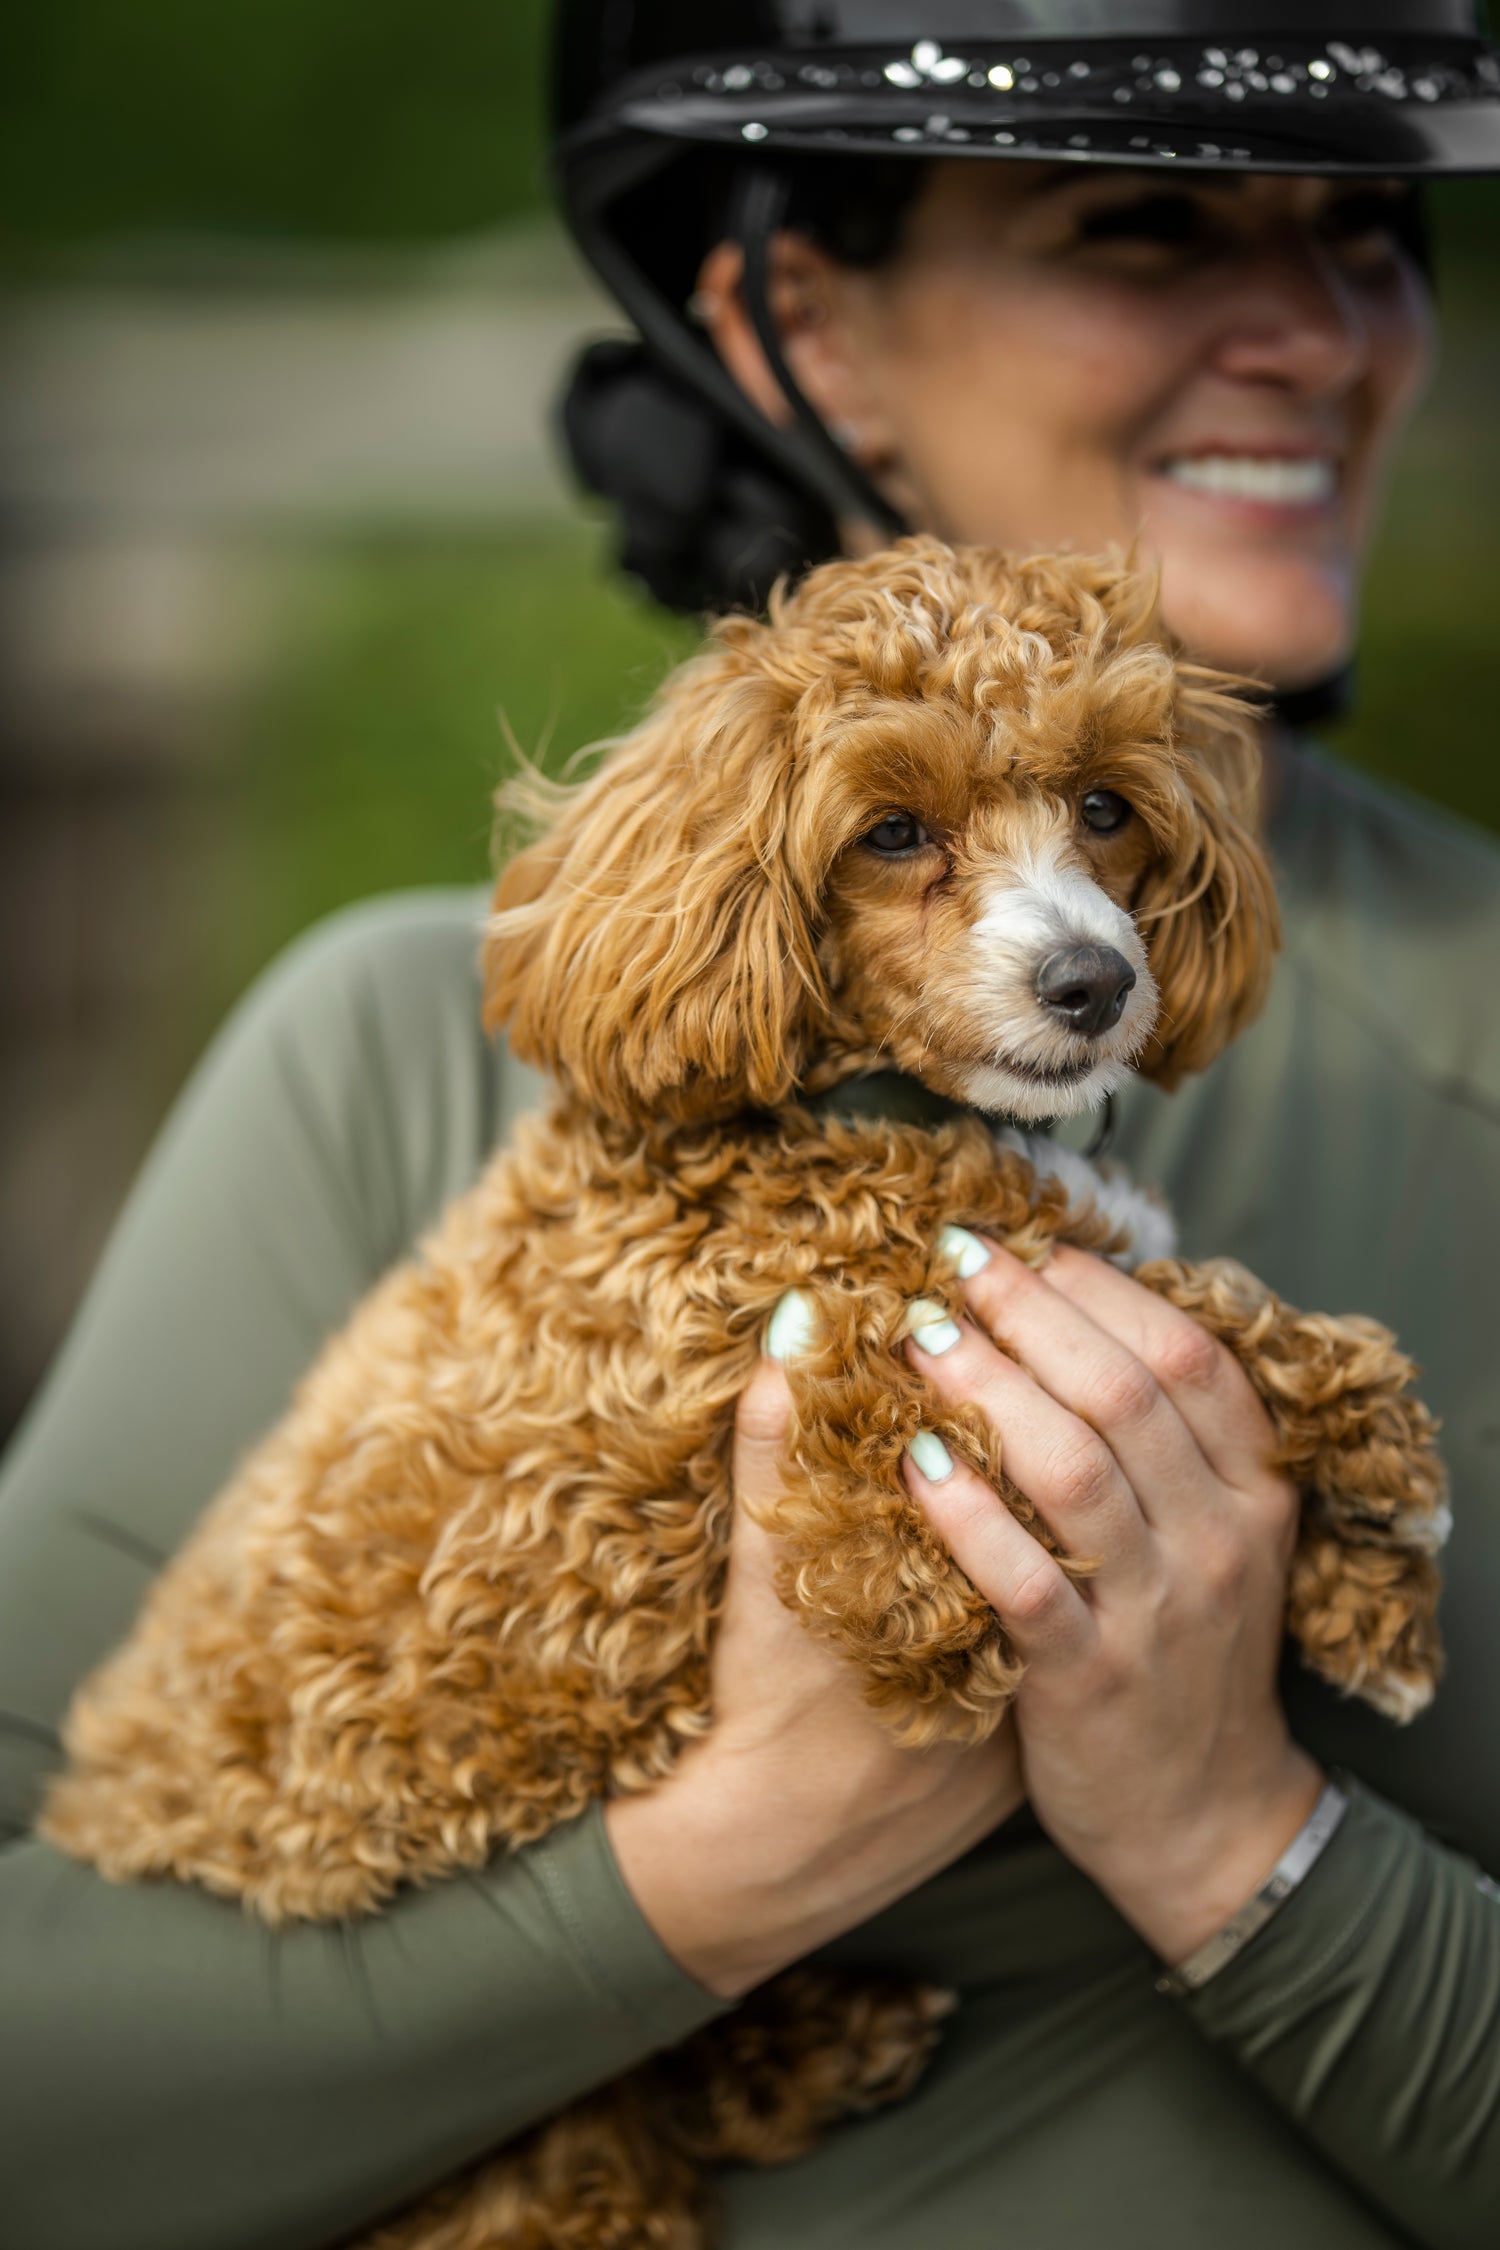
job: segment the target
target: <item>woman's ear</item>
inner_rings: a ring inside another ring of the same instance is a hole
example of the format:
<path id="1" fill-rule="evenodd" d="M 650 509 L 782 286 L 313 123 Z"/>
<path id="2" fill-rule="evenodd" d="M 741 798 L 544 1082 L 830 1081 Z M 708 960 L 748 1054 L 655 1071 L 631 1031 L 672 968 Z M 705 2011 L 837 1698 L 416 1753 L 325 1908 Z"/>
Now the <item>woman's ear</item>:
<path id="1" fill-rule="evenodd" d="M 1169 1090 L 1185 1075 L 1204 1069 L 1254 1018 L 1264 1003 L 1280 938 L 1280 918 L 1270 866 L 1259 838 L 1260 756 L 1253 713 L 1225 678 L 1183 665 L 1178 703 L 1179 777 L 1184 795 L 1169 843 L 1146 876 L 1133 907 L 1161 997 L 1156 1031 L 1137 1069 Z"/>
<path id="2" fill-rule="evenodd" d="M 593 777 L 574 790 L 525 788 L 508 796 L 556 812 L 551 828 L 503 869 L 483 945 L 487 1028 L 507 1028 L 513 1049 L 611 1117 L 632 1122 L 722 1114 L 739 1106 L 774 1104 L 790 1092 L 823 994 L 811 921 L 816 899 L 800 891 L 789 858 L 789 817 L 797 776 L 788 720 L 765 680 L 720 649 L 679 675 L 661 708 L 611 751 Z"/>
<path id="3" fill-rule="evenodd" d="M 893 461 L 896 440 L 889 419 L 870 386 L 859 330 L 852 316 L 850 276 L 826 253 L 796 231 L 782 230 L 772 237 L 769 251 L 768 302 L 790 373 L 847 452 L 869 473 L 882 473 Z M 743 297 L 744 254 L 738 243 L 721 242 L 708 254 L 699 270 L 693 304 L 721 360 L 755 406 L 773 424 L 785 426 L 795 418 L 761 347 Z"/>

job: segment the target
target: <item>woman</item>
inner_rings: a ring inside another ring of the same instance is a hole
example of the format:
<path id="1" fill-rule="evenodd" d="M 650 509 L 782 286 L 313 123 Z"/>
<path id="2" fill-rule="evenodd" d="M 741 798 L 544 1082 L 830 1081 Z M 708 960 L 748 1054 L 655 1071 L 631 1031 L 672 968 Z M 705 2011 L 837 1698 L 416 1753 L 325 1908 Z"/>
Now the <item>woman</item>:
<path id="1" fill-rule="evenodd" d="M 1030 1659 L 1015 1728 L 979 1752 L 896 1753 L 773 1599 L 765 1543 L 740 1522 L 715 1670 L 720 1728 L 658 1792 L 599 1812 L 473 1882 L 411 1897 L 373 1925 L 268 1937 L 196 1892 L 111 1889 L 23 1835 L 74 1680 L 123 1631 L 144 1584 L 350 1303 L 471 1175 L 534 1089 L 478 1038 L 471 898 L 425 897 L 347 915 L 276 970 L 222 1038 L 168 1129 L 8 1471 L 0 1520 L 0 1689 L 16 1841 L 0 1859 L 7 2243 L 166 2250 L 331 2242 L 715 2013 L 789 1959 L 895 1962 L 957 1987 L 962 2003 L 920 2092 L 787 2170 L 726 2181 L 731 2246 L 1087 2243 L 1477 2246 L 1500 2213 L 1500 1903 L 1500 1764 L 1486 1720 L 1500 1685 L 1490 1626 L 1500 1579 L 1490 1360 L 1500 1303 L 1500 1018 L 1487 967 L 1500 926 L 1500 856 L 1460 828 L 1319 761 L 1271 725 L 1269 832 L 1283 875 L 1289 949 L 1266 1020 L 1199 1084 L 1127 1104 L 1122 1153 L 1171 1194 L 1192 1251 L 1238 1253 L 1292 1297 L 1375 1312 L 1400 1328 L 1444 1417 L 1458 1520 L 1445 1614 L 1451 1673 L 1432 1713 L 1404 1735 L 1275 1667 L 1292 1498 L 1264 1465 L 1265 1426 L 1224 1359 L 1113 1271 L 1063 1258 L 1040 1280 L 993 1256 L 966 1283 L 972 1320 L 914 1355 L 936 1391 L 996 1413 L 1019 1484 L 1101 1567 L 1083 1603 L 977 1481 L 928 1454 L 911 1487 Z M 626 506 L 632 564 L 669 594 L 729 596 L 782 562 L 911 522 L 1020 546 L 1142 537 L 1161 560 L 1168 618 L 1202 655 L 1315 690 L 1348 658 L 1360 556 L 1386 453 L 1420 388 L 1430 346 L 1418 216 L 1400 176 L 1500 158 L 1493 66 L 1458 0 L 1299 7 L 1310 27 L 1264 54 L 1245 5 L 954 4 L 947 50 L 887 0 L 783 1 L 700 64 L 678 7 L 564 10 L 564 172 L 574 222 L 653 346 L 591 359 L 570 406 L 580 459 Z M 772 1481 L 785 1391 L 769 1361 L 745 1398 L 735 1472 L 742 1497 Z M 1236 1921 L 1290 1845 L 1288 1895 Z"/>

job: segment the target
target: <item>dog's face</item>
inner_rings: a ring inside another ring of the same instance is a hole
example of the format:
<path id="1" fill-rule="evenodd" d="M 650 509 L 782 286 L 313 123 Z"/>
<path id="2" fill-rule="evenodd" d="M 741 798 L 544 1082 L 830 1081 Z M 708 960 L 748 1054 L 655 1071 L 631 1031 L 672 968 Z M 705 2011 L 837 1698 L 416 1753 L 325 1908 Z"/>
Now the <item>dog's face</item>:
<path id="1" fill-rule="evenodd" d="M 730 620 L 714 649 L 674 677 L 652 716 L 573 794 L 553 793 L 561 817 L 502 877 L 487 944 L 490 1022 L 510 1021 L 513 1043 L 610 1114 L 633 1118 L 708 1115 L 785 1098 L 821 1054 L 874 1054 L 947 1094 L 1019 1118 L 1053 1117 L 1097 1104 L 1133 1065 L 1169 1081 L 1210 1059 L 1260 1002 L 1277 933 L 1271 879 L 1251 830 L 1256 763 L 1249 715 L 1220 682 L 1175 661 L 1159 639 L 1151 590 L 1120 565 L 1048 557 L 1027 563 L 916 539 L 868 562 L 828 564 L 777 605 L 768 624 Z"/>
<path id="2" fill-rule="evenodd" d="M 893 709 L 829 745 L 816 794 L 828 797 L 836 832 L 859 831 L 834 857 L 826 881 L 821 957 L 840 1040 L 852 1048 L 873 1048 L 947 1095 L 1025 1120 L 1068 1114 L 1095 1105 L 1118 1084 L 1156 1027 L 1159 1003 L 1145 940 L 1130 911 L 1158 852 L 1146 816 L 1134 802 L 1144 763 L 1134 709 L 1100 703 L 1085 742 L 1076 741 L 1046 682 L 1047 655 L 1033 646 L 1004 683 L 1005 694 L 970 712 Z"/>

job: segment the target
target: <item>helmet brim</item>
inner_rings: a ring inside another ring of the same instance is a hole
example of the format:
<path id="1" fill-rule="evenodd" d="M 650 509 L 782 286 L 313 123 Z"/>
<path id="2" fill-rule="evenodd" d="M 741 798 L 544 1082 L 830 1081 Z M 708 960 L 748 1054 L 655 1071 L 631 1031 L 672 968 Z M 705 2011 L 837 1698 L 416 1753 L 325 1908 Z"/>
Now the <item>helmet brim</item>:
<path id="1" fill-rule="evenodd" d="M 743 53 L 683 57 L 622 83 L 577 135 L 584 142 L 612 129 L 690 143 L 772 151 L 1018 159 L 1278 173 L 1426 177 L 1500 172 L 1500 61 L 1486 42 L 1469 39 L 1386 39 L 1379 49 L 1286 37 L 1263 49 L 1159 39 L 1149 48 L 1105 42 L 1031 42 L 1023 51 L 946 53 L 934 40 L 897 52 L 849 49 L 802 64 Z"/>

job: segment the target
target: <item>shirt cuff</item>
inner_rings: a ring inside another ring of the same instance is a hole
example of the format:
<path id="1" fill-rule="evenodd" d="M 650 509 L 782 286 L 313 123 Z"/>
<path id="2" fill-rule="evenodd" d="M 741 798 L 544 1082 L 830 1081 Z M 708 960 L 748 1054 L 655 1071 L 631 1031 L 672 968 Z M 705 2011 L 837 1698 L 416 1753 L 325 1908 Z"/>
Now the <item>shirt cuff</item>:
<path id="1" fill-rule="evenodd" d="M 605 2003 L 645 2031 L 655 2047 L 675 2044 L 731 2009 L 733 2003 L 704 1988 L 673 1959 L 642 1914 L 623 1878 L 608 1838 L 602 1802 L 596 1801 L 577 1819 L 558 1828 L 520 1855 L 541 1893 L 551 1917 L 588 1984 Z"/>

